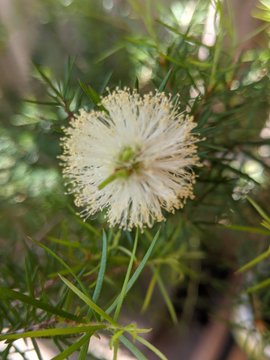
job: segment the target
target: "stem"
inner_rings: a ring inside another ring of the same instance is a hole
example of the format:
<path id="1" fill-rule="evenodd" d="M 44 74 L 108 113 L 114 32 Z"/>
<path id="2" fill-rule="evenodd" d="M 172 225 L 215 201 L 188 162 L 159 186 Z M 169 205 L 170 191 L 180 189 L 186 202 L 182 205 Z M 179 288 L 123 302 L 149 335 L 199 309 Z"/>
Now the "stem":
<path id="1" fill-rule="evenodd" d="M 109 176 L 103 181 L 98 185 L 98 189 L 100 190 L 107 186 L 108 184 L 112 182 L 116 179 L 119 178 L 123 178 L 127 177 L 127 170 L 123 169 L 121 169 L 116 171 L 111 175 Z"/>
<path id="2" fill-rule="evenodd" d="M 114 321 L 118 321 L 117 320 L 119 316 L 122 305 L 127 291 L 127 287 L 131 272 L 135 257 L 135 255 L 137 247 L 139 234 L 139 230 L 137 229 L 135 238 L 132 252 L 129 263 L 127 271 L 121 291 L 115 312 L 114 317 Z"/>

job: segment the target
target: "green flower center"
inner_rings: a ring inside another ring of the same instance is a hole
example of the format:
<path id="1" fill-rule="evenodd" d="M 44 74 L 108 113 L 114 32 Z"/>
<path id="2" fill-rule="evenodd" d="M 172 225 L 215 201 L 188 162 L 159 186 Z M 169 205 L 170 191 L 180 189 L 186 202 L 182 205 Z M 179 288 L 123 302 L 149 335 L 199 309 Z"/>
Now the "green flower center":
<path id="1" fill-rule="evenodd" d="M 139 149 L 137 148 L 132 148 L 131 146 L 127 146 L 122 149 L 122 150 L 119 155 L 114 173 L 109 176 L 103 181 L 99 184 L 98 189 L 100 190 L 102 189 L 110 183 L 115 180 L 119 178 L 128 178 L 134 171 L 138 170 L 139 166 L 139 162 L 136 160 Z"/>
<path id="2" fill-rule="evenodd" d="M 124 163 L 132 161 L 133 160 L 136 154 L 135 150 L 130 146 L 126 146 L 122 151 L 119 156 L 119 161 Z"/>

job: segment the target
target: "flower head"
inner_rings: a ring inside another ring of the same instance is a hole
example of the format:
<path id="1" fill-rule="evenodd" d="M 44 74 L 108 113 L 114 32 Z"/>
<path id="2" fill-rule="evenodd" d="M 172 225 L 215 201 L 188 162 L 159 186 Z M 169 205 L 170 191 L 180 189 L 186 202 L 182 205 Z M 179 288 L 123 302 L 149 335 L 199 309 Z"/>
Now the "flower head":
<path id="1" fill-rule="evenodd" d="M 70 192 L 75 194 L 75 204 L 85 209 L 80 214 L 86 218 L 100 211 L 105 210 L 105 215 L 111 227 L 117 225 L 125 229 L 131 229 L 135 226 L 142 228 L 146 226 L 151 227 L 155 221 L 160 221 L 164 220 L 163 210 L 173 213 L 176 209 L 182 208 L 187 198 L 193 198 L 193 185 L 195 181 L 195 175 L 191 167 L 199 164 L 196 143 L 199 139 L 190 132 L 196 126 L 191 117 L 179 114 L 176 107 L 172 102 L 171 97 L 159 92 L 146 94 L 142 97 L 135 91 L 118 89 L 101 99 L 101 104 L 107 111 L 90 111 L 80 110 L 80 114 L 73 119 L 69 127 L 65 129 L 65 135 L 62 139 L 63 154 L 60 158 L 63 162 L 63 173 L 71 185 Z"/>

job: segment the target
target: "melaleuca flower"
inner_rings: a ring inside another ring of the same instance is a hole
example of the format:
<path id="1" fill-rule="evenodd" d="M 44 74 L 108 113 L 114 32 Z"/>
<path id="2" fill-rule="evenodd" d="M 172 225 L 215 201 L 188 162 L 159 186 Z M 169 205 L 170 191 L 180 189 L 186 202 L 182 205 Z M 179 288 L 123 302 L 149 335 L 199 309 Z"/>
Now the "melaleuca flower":
<path id="1" fill-rule="evenodd" d="M 177 106 L 172 103 L 171 97 L 159 92 L 146 94 L 142 97 L 136 91 L 124 90 L 118 89 L 101 99 L 101 108 L 105 110 L 88 112 L 83 110 L 71 121 L 70 126 L 64 129 L 65 135 L 62 139 L 63 153 L 61 157 L 63 168 L 63 173 L 70 185 L 69 192 L 75 193 L 75 204 L 83 209 L 80 214 L 85 218 L 103 210 L 110 225 L 130 230 L 134 227 L 151 227 L 155 221 L 165 220 L 163 210 L 172 213 L 183 206 L 188 198 L 193 198 L 193 188 L 195 177 L 192 167 L 199 164 L 196 144 L 198 137 L 190 132 L 197 126 L 191 117 L 178 114 Z"/>

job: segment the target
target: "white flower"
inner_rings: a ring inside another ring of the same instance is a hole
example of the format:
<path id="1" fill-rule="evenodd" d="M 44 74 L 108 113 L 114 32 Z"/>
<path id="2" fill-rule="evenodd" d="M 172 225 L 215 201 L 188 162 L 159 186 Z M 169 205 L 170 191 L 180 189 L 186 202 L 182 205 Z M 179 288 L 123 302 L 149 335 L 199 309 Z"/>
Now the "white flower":
<path id="1" fill-rule="evenodd" d="M 65 129 L 65 136 L 62 140 L 63 154 L 60 158 L 63 162 L 63 173 L 71 185 L 70 192 L 75 194 L 75 204 L 85 209 L 79 214 L 86 218 L 100 211 L 105 210 L 105 215 L 110 225 L 131 230 L 134 226 L 142 228 L 146 226 L 151 227 L 155 221 L 160 221 L 164 220 L 163 210 L 173 212 L 183 206 L 187 198 L 193 198 L 193 185 L 195 181 L 195 176 L 191 167 L 199 164 L 196 143 L 199 139 L 190 132 L 196 125 L 191 117 L 178 114 L 176 106 L 172 102 L 171 97 L 159 92 L 146 94 L 142 98 L 136 91 L 118 89 L 102 99 L 101 104 L 107 111 L 93 111 L 87 112 L 83 110 L 71 122 L 70 127 Z"/>

